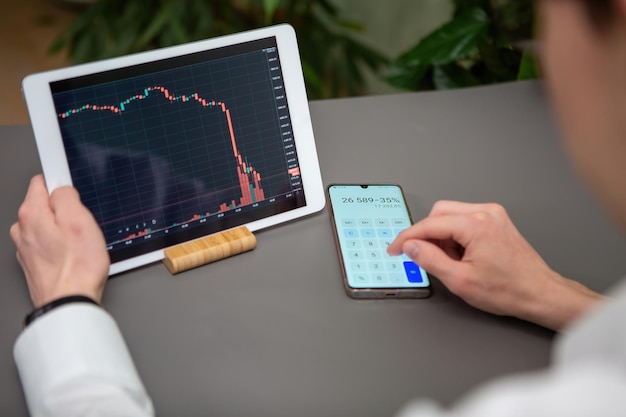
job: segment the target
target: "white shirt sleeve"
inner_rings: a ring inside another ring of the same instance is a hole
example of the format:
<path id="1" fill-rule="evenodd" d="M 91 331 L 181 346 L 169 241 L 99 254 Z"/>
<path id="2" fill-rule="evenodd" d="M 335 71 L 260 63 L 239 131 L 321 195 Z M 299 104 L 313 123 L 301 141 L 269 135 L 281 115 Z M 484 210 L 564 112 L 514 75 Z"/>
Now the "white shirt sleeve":
<path id="1" fill-rule="evenodd" d="M 154 415 L 153 405 L 139 377 L 120 331 L 112 317 L 103 308 L 85 303 L 72 303 L 57 308 L 34 321 L 19 336 L 14 347 L 14 355 L 30 414 L 35 417 L 108 416 L 142 417 Z"/>
<path id="2" fill-rule="evenodd" d="M 415 401 L 404 408 L 398 417 L 531 417 L 556 416 L 581 417 L 597 416 L 608 417 L 626 416 L 626 284 L 613 294 L 614 299 L 589 314 L 562 334 L 555 344 L 553 364 L 544 371 L 499 379 L 470 393 L 452 408 L 447 410 L 430 401 Z"/>
<path id="3" fill-rule="evenodd" d="M 577 364 L 567 368 L 553 369 L 541 372 L 499 379 L 469 394 L 448 411 L 429 401 L 415 401 L 404 408 L 398 417 L 551 417 L 557 416 L 580 417 L 598 416 L 607 417 L 622 417 L 626 415 L 626 380 L 623 373 L 612 364 L 601 361 Z"/>

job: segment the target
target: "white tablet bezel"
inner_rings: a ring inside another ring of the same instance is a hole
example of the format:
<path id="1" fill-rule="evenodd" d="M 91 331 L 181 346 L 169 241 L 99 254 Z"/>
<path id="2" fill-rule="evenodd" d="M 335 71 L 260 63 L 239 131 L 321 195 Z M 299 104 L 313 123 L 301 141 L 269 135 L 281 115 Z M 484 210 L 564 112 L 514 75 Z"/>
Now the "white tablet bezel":
<path id="1" fill-rule="evenodd" d="M 22 89 L 27 105 L 44 175 L 49 192 L 61 186 L 73 184 L 50 87 L 50 83 L 73 78 L 208 50 L 271 37 L 276 39 L 290 115 L 306 202 L 305 206 L 250 222 L 245 224 L 250 230 L 254 231 L 299 218 L 322 210 L 325 204 L 325 197 L 310 117 L 308 103 L 295 33 L 290 25 L 284 24 L 152 51 L 30 75 L 23 80 Z M 111 264 L 109 274 L 111 275 L 163 259 L 165 247 L 158 250 Z"/>

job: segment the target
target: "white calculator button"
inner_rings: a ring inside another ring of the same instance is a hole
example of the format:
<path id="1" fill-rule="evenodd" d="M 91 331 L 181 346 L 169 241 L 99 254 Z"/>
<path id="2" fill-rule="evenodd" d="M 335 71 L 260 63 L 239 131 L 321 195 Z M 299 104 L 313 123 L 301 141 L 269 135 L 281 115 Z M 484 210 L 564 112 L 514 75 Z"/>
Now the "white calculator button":
<path id="1" fill-rule="evenodd" d="M 366 271 L 367 269 L 365 262 L 360 262 L 356 261 L 358 262 L 351 262 L 350 266 L 353 271 Z"/>
<path id="2" fill-rule="evenodd" d="M 377 218 L 376 220 L 375 218 L 375 223 L 376 227 L 388 227 L 389 225 L 389 220 L 385 218 Z"/>
<path id="3" fill-rule="evenodd" d="M 386 262 L 386 269 L 391 272 L 394 271 L 403 272 L 403 270 L 400 264 L 396 261 L 388 261 L 390 262 Z"/>
<path id="4" fill-rule="evenodd" d="M 409 226 L 408 222 L 405 219 L 401 218 L 394 218 L 396 219 L 391 219 L 391 223 L 392 227 L 399 228 L 397 227 L 405 228 Z"/>
<path id="5" fill-rule="evenodd" d="M 387 276 L 383 273 L 373 273 L 371 278 L 373 284 L 380 285 L 384 284 L 388 282 Z"/>
<path id="6" fill-rule="evenodd" d="M 352 276 L 352 280 L 355 284 L 356 285 L 364 285 L 369 284 L 370 280 L 368 276 L 368 274 L 362 273 L 357 273 Z"/>
<path id="7" fill-rule="evenodd" d="M 355 219 L 345 218 L 341 220 L 341 222 L 344 227 L 350 227 L 352 228 L 356 226 L 356 222 Z"/>
<path id="8" fill-rule="evenodd" d="M 363 240 L 363 247 L 367 249 L 379 248 L 379 244 L 377 240 L 373 239 L 367 239 Z"/>
<path id="9" fill-rule="evenodd" d="M 367 218 L 360 218 L 362 219 L 358 219 L 358 225 L 361 227 L 372 227 L 373 225 L 373 223 L 371 219 Z"/>
<path id="10" fill-rule="evenodd" d="M 405 275 L 402 273 L 390 273 L 388 274 L 389 280 L 389 282 L 393 284 L 400 284 L 405 282 L 406 280 Z"/>
<path id="11" fill-rule="evenodd" d="M 367 263 L 370 271 L 374 272 L 379 271 L 383 271 L 384 269 L 383 263 L 382 262 L 372 261 Z"/>
<path id="12" fill-rule="evenodd" d="M 386 247 L 390 246 L 393 241 L 392 239 L 384 239 L 380 241 L 381 247 L 387 248 Z"/>
<path id="13" fill-rule="evenodd" d="M 360 260 L 364 258 L 364 256 L 362 252 L 357 250 L 349 250 L 348 253 L 349 259 L 354 260 Z"/>
<path id="14" fill-rule="evenodd" d="M 361 248 L 361 241 L 356 239 L 348 239 L 345 241 L 345 245 L 350 249 L 354 249 Z"/>
<path id="15" fill-rule="evenodd" d="M 365 256 L 366 254 L 367 259 L 374 260 L 378 260 L 383 258 L 383 256 L 382 252 L 375 250 L 368 250 L 370 251 L 365 251 Z"/>

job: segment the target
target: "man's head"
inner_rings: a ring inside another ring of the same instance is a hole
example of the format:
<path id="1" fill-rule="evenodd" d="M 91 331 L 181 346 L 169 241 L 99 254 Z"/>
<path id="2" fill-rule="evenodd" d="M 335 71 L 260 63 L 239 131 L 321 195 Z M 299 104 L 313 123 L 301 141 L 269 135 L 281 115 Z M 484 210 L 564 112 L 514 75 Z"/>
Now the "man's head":
<path id="1" fill-rule="evenodd" d="M 566 148 L 578 170 L 626 232 L 626 121 L 626 0 L 538 0 L 542 33 L 542 65 L 555 108 L 556 114 L 563 131 Z"/>

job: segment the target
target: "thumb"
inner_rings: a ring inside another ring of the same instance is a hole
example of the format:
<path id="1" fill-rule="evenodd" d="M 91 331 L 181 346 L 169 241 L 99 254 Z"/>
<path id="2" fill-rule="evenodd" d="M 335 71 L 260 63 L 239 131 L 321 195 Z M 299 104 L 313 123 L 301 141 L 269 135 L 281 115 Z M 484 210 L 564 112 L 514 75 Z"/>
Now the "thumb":
<path id="1" fill-rule="evenodd" d="M 461 267 L 460 262 L 452 259 L 438 246 L 430 242 L 422 240 L 406 240 L 402 247 L 403 252 L 417 264 L 434 276 L 445 282 L 446 278 L 454 274 L 456 270 Z"/>

